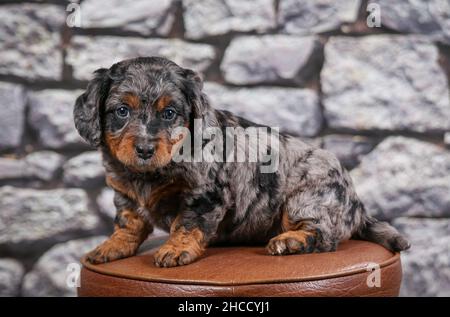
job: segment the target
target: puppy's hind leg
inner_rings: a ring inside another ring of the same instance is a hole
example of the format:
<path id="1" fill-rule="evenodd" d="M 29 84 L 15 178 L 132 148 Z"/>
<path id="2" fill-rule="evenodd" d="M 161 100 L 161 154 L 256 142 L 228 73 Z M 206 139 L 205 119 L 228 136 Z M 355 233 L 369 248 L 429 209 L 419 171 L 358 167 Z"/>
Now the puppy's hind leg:
<path id="1" fill-rule="evenodd" d="M 282 233 L 272 238 L 269 242 L 266 247 L 267 252 L 272 255 L 283 255 L 299 253 L 310 253 L 315 252 L 319 241 L 321 240 L 321 233 L 320 229 L 316 228 L 310 220 L 301 221 L 297 223 L 292 223 L 289 219 L 288 213 L 284 212 L 282 219 Z"/>
<path id="2" fill-rule="evenodd" d="M 282 215 L 281 226 L 282 233 L 272 238 L 268 243 L 266 247 L 267 252 L 272 255 L 285 255 L 299 253 L 303 254 L 308 253 L 332 251 L 336 250 L 337 243 L 332 237 L 330 230 L 320 222 L 320 218 L 314 218 L 306 216 L 300 216 L 284 211 Z"/>
<path id="3" fill-rule="evenodd" d="M 271 239 L 268 244 L 266 248 L 269 254 L 274 255 L 284 255 L 298 253 L 311 253 L 316 250 L 317 232 L 312 232 L 304 230 L 291 230 L 283 233 Z"/>

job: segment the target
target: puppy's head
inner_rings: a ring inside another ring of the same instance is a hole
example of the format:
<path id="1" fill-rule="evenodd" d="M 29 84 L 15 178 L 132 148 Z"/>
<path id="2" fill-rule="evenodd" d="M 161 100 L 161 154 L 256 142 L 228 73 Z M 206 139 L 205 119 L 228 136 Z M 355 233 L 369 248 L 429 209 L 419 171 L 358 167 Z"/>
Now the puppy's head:
<path id="1" fill-rule="evenodd" d="M 181 127 L 189 127 L 193 118 L 202 118 L 206 105 L 201 95 L 202 83 L 200 77 L 191 70 L 182 68 L 167 59 L 156 57 L 144 57 L 123 61 L 113 65 L 110 69 L 100 69 L 95 72 L 95 77 L 90 81 L 86 90 L 76 101 L 74 111 L 75 125 L 81 136 L 94 147 L 106 147 L 109 153 L 124 165 L 139 172 L 146 172 L 165 165 L 170 162 L 174 147 L 180 146 L 183 141 L 183 134 L 177 138 L 172 138 L 174 129 Z"/>

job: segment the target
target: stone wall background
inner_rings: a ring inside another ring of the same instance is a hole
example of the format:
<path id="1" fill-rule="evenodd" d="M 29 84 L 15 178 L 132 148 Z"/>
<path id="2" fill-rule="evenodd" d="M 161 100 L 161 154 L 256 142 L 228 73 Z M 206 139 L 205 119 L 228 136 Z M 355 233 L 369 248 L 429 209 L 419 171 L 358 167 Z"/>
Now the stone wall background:
<path id="1" fill-rule="evenodd" d="M 232 110 L 255 121 L 281 127 L 335 153 L 351 171 L 358 192 L 370 212 L 391 222 L 409 237 L 413 244 L 412 249 L 402 255 L 404 276 L 401 294 L 405 296 L 450 296 L 450 113 L 449 91 L 450 61 L 450 3 L 446 0 L 417 1 L 299 0 L 115 0 L 111 1 L 85 0 L 81 3 L 81 28 L 69 28 L 66 23 L 68 0 L 10 1 L 0 3 L 0 123 L 0 296 L 72 296 L 76 292 L 65 284 L 67 263 L 74 262 L 111 232 L 114 214 L 111 191 L 105 187 L 100 156 L 80 140 L 73 126 L 72 109 L 75 97 L 82 91 L 94 70 L 125 58 L 141 55 L 162 55 L 201 72 L 206 82 L 205 89 L 216 107 Z M 375 2 L 381 9 L 382 28 L 369 28 L 366 22 L 367 6 Z"/>

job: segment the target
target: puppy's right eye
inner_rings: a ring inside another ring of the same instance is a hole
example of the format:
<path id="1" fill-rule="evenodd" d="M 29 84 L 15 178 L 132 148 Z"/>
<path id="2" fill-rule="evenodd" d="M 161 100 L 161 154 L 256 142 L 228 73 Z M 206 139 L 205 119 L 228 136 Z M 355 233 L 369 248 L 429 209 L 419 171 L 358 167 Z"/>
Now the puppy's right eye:
<path id="1" fill-rule="evenodd" d="M 116 115 L 120 118 L 126 118 L 128 117 L 130 112 L 128 108 L 129 107 L 123 106 L 122 106 L 116 109 Z"/>

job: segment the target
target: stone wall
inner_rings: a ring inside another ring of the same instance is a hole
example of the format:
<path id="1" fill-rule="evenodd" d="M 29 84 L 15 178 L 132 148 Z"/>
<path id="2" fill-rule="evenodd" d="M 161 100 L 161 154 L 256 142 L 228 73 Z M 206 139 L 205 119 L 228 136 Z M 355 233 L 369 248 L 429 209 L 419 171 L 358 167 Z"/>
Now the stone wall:
<path id="1" fill-rule="evenodd" d="M 72 107 L 75 98 L 86 85 L 94 70 L 125 58 L 141 55 L 163 55 L 183 65 L 200 71 L 205 79 L 205 89 L 216 107 L 228 109 L 261 123 L 279 126 L 284 130 L 312 140 L 316 144 L 335 153 L 352 174 L 359 194 L 370 212 L 393 223 L 413 241 L 412 249 L 403 254 L 404 276 L 402 295 L 450 295 L 450 111 L 448 78 L 450 73 L 450 4 L 446 1 L 379 0 L 375 1 L 343 0 L 158 0 L 84 0 L 81 4 L 81 28 L 69 28 L 66 23 L 68 0 L 42 0 L 33 2 L 9 1 L 0 5 L 0 125 L 0 295 L 74 295 L 74 290 L 65 285 L 66 264 L 75 261 L 111 232 L 114 213 L 111 190 L 105 188 L 100 157 L 80 139 L 73 126 Z M 375 2 L 381 9 L 382 27 L 369 28 L 366 22 L 368 2 Z"/>

